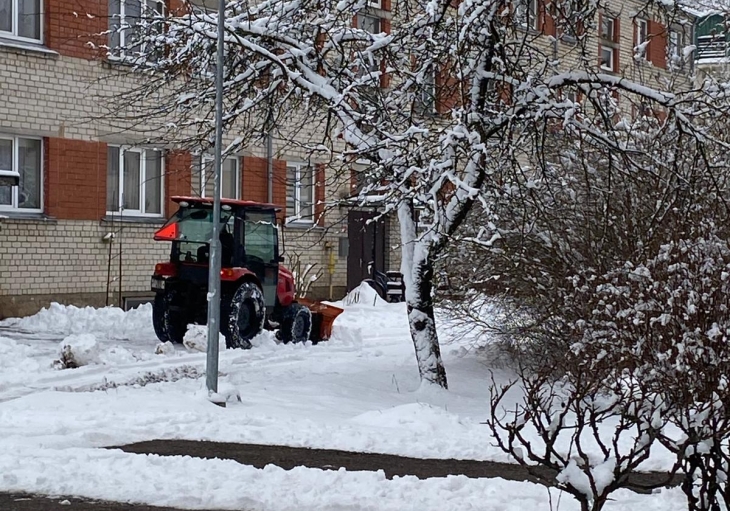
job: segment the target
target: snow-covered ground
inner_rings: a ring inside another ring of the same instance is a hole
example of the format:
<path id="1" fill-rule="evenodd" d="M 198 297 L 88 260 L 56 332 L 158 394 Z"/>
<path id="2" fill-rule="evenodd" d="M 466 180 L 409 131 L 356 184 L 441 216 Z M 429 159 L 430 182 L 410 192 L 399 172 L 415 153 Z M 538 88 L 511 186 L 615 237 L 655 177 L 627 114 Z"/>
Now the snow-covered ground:
<path id="1" fill-rule="evenodd" d="M 205 389 L 205 353 L 181 346 L 160 348 L 152 330 L 150 305 L 125 313 L 117 309 L 82 309 L 55 305 L 33 317 L 0 322 L 0 491 L 25 491 L 198 508 L 269 510 L 468 510 L 559 509 L 579 509 L 572 498 L 530 483 L 456 477 L 422 480 L 410 477 L 386 480 L 382 473 L 332 472 L 303 468 L 287 471 L 272 466 L 259 470 L 230 461 L 141 455 L 96 448 L 152 439 L 180 439 L 277 444 L 386 453 L 422 457 L 510 461 L 492 442 L 484 422 L 487 412 L 490 376 L 503 381 L 510 375 L 492 368 L 468 347 L 470 339 L 444 331 L 444 357 L 450 384 L 449 392 L 420 387 L 403 306 L 380 303 L 363 288 L 358 303 L 344 304 L 345 312 L 336 320 L 333 338 L 318 345 L 279 345 L 268 332 L 258 336 L 251 351 L 229 350 L 221 353 L 219 392 L 233 397 L 225 409 L 209 403 Z M 620 491 L 610 509 L 682 509 L 687 506 L 679 489 L 646 496 Z M 59 360 L 62 346 L 69 346 L 81 368 L 63 369 Z M 668 462 L 660 455 L 646 468 L 661 468 Z"/>

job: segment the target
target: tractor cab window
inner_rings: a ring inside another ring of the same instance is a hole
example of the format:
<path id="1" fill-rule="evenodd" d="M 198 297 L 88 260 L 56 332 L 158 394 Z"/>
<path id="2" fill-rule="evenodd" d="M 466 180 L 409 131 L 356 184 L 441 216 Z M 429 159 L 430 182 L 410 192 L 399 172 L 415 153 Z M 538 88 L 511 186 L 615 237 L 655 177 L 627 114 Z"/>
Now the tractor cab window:
<path id="1" fill-rule="evenodd" d="M 257 260 L 267 263 L 275 262 L 276 257 L 277 233 L 275 222 L 275 217 L 273 212 L 264 212 L 248 211 L 245 213 L 244 226 L 244 241 L 246 257 L 250 260 Z"/>
<path id="2" fill-rule="evenodd" d="M 213 217 L 213 210 L 209 207 L 199 208 L 192 207 L 188 208 L 181 208 L 165 225 L 177 224 L 175 240 L 177 260 L 182 262 L 209 263 L 209 243 L 212 235 Z M 224 236 L 232 236 L 234 228 L 234 216 L 231 211 L 223 210 L 221 214 L 221 239 L 225 246 Z"/>

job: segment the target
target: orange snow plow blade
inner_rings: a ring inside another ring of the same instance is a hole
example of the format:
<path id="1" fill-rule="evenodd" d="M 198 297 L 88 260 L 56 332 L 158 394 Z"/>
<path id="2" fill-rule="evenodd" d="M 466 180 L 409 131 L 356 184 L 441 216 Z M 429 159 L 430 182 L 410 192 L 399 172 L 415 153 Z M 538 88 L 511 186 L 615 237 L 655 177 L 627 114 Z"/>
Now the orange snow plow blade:
<path id="1" fill-rule="evenodd" d="M 312 331 L 310 335 L 310 339 L 315 342 L 329 339 L 332 334 L 332 329 L 334 321 L 344 310 L 338 307 L 314 301 L 304 298 L 297 298 L 297 302 L 309 308 L 312 313 Z"/>

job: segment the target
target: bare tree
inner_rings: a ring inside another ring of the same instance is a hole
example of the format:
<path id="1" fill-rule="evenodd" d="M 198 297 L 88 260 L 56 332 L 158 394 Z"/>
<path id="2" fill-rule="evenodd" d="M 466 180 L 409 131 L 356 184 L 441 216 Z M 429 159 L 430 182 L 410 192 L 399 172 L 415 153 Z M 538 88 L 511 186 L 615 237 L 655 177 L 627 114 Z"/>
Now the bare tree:
<path id="1" fill-rule="evenodd" d="M 379 203 L 383 214 L 397 214 L 400 225 L 403 268 L 411 333 L 422 381 L 448 386 L 441 358 L 434 312 L 434 264 L 444 254 L 470 214 L 478 209 L 492 219 L 494 191 L 502 189 L 507 175 L 541 152 L 540 139 L 552 129 L 579 130 L 590 143 L 616 150 L 621 157 L 633 158 L 608 121 L 606 105 L 615 91 L 641 97 L 664 109 L 681 109 L 683 98 L 610 74 L 597 72 L 587 37 L 596 31 L 597 13 L 606 6 L 595 0 L 559 0 L 543 8 L 542 19 L 552 16 L 558 33 L 573 34 L 578 54 L 584 56 L 572 70 L 561 69 L 547 40 L 506 0 L 467 0 L 456 6 L 450 1 L 395 3 L 391 32 L 372 33 L 352 22 L 353 18 L 368 11 L 363 1 L 269 0 L 257 3 L 237 0 L 228 3 L 225 23 L 226 59 L 224 72 L 225 128 L 233 140 L 227 149 L 234 152 L 276 126 L 277 136 L 330 160 L 343 180 L 349 180 L 351 160 L 368 162 L 358 179 L 364 184 L 356 199 L 361 204 Z M 112 32 L 129 34 L 128 44 L 109 52 L 130 64 L 139 85 L 110 98 L 108 118 L 117 118 L 123 124 L 179 145 L 205 149 L 213 139 L 214 56 L 217 16 L 189 7 L 186 12 L 164 17 L 149 13 L 134 26 L 120 25 Z M 575 103 L 564 94 L 568 89 L 585 95 L 603 116 L 603 123 L 580 120 Z M 294 142 L 291 133 L 312 133 L 309 142 Z M 682 116 L 677 126 L 692 131 L 692 122 Z"/>

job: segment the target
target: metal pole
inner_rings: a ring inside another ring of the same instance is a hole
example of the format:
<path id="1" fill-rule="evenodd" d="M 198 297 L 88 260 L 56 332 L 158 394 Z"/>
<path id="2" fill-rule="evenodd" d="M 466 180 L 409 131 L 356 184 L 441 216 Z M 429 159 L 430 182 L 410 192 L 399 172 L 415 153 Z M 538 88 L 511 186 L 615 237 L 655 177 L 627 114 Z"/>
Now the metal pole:
<path id="1" fill-rule="evenodd" d="M 223 87 L 224 43 L 225 0 L 219 0 L 218 9 L 217 55 L 216 68 L 215 141 L 215 155 L 212 239 L 210 241 L 210 258 L 208 288 L 207 341 L 207 352 L 206 383 L 209 394 L 217 392 L 218 386 L 219 339 L 220 307 L 220 278 L 221 264 L 219 231 L 220 233 L 221 193 L 221 183 L 223 115 Z"/>
<path id="2" fill-rule="evenodd" d="M 267 153 L 267 200 L 269 203 L 273 203 L 273 128 L 273 119 L 271 102 L 269 102 L 268 108 L 266 141 L 267 147 L 266 149 Z"/>

